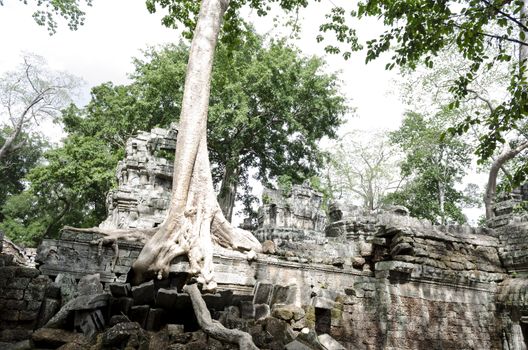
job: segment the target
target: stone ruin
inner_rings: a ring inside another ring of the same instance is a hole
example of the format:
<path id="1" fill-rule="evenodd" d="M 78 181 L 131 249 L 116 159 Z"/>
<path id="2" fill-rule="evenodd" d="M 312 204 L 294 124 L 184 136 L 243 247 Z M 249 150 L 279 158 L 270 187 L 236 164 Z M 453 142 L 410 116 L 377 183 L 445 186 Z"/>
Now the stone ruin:
<path id="1" fill-rule="evenodd" d="M 127 140 L 125 151 L 125 159 L 118 163 L 116 174 L 118 186 L 107 195 L 108 218 L 99 226 L 103 228 L 149 228 L 156 227 L 162 223 L 165 217 L 169 204 L 172 185 L 173 163 L 167 156 L 173 155 L 176 147 L 177 128 L 174 124 L 170 129 L 155 128 L 150 132 L 140 132 L 137 136 Z"/>
<path id="2" fill-rule="evenodd" d="M 271 191 L 262 209 L 255 234 L 263 243 L 263 252 L 250 262 L 244 254 L 217 247 L 214 254 L 215 272 L 219 286 L 216 293 L 202 295 L 213 318 L 227 327 L 247 331 L 260 349 L 399 349 L 485 349 L 526 350 L 528 346 L 528 220 L 518 219 L 513 209 L 494 228 L 478 228 L 457 225 L 435 226 L 431 222 L 410 217 L 405 208 L 395 207 L 371 212 L 351 205 L 340 203 L 330 205 L 326 217 L 321 209 L 321 195 L 305 186 L 294 187 L 286 199 Z M 98 234 L 64 231 L 59 240 L 45 240 L 38 249 L 37 268 L 19 266 L 9 254 L 0 253 L 0 349 L 234 349 L 233 345 L 222 343 L 208 336 L 198 328 L 187 293 L 182 292 L 189 263 L 182 257 L 173 261 L 169 278 L 132 286 L 127 278 L 132 264 L 143 246 L 139 243 L 119 242 L 118 247 L 92 245 Z M 121 178 L 119 187 L 112 195 L 109 218 L 103 225 L 155 226 L 162 209 L 153 198 L 167 198 L 145 189 L 166 186 L 171 180 L 160 175 L 157 157 L 150 157 L 163 142 L 154 141 L 162 132 L 139 135 L 143 143 L 130 141 L 127 147 L 127 156 L 118 173 Z"/>

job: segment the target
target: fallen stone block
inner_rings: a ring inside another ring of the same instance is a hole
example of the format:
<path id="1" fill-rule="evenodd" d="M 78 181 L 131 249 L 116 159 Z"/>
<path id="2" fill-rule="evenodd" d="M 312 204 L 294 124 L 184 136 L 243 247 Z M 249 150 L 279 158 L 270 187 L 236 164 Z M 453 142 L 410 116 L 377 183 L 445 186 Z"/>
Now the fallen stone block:
<path id="1" fill-rule="evenodd" d="M 285 345 L 285 349 L 288 350 L 312 350 L 314 349 L 296 340 L 293 341 Z"/>
<path id="2" fill-rule="evenodd" d="M 131 291 L 131 287 L 129 283 L 111 283 L 110 282 L 109 287 L 111 294 L 115 297 L 128 297 Z"/>
<path id="3" fill-rule="evenodd" d="M 314 329 L 304 328 L 299 332 L 299 333 L 296 339 L 304 344 L 309 346 L 311 349 L 318 350 L 326 350 L 323 345 L 319 342 L 317 334 Z"/>
<path id="4" fill-rule="evenodd" d="M 270 308 L 268 304 L 256 304 L 255 306 L 254 304 L 255 313 L 255 317 L 254 317 L 256 321 L 269 317 L 271 313 Z"/>
<path id="5" fill-rule="evenodd" d="M 106 347 L 115 347 L 119 346 L 129 339 L 130 336 L 134 334 L 141 334 L 142 332 L 140 325 L 136 322 L 128 322 L 124 323 L 120 323 L 114 326 L 103 333 L 102 340 L 102 345 Z"/>
<path id="6" fill-rule="evenodd" d="M 323 334 L 318 336 L 318 339 L 321 344 L 327 350 L 346 350 L 344 346 L 343 346 L 337 341 L 329 335 L 327 334 Z"/>
<path id="7" fill-rule="evenodd" d="M 126 297 L 114 298 L 116 297 L 111 297 L 109 298 L 110 316 L 115 315 L 128 314 L 128 313 L 130 309 L 134 304 L 134 302 L 132 298 Z"/>
<path id="8" fill-rule="evenodd" d="M 148 316 L 150 308 L 148 305 L 139 305 L 135 306 L 132 306 L 129 312 L 129 317 L 132 322 L 137 322 L 141 327 L 145 328 L 146 323 Z"/>
<path id="9" fill-rule="evenodd" d="M 123 315 L 114 315 L 110 318 L 109 323 L 109 327 L 112 327 L 118 324 L 119 323 L 123 323 L 130 322 L 130 320 L 127 316 Z"/>
<path id="10" fill-rule="evenodd" d="M 179 294 L 176 289 L 166 289 L 162 288 L 158 290 L 156 300 L 156 305 L 161 308 L 170 309 L 174 308 L 177 303 L 178 295 Z"/>
<path id="11" fill-rule="evenodd" d="M 240 317 L 244 319 L 254 319 L 255 317 L 255 309 L 253 303 L 249 301 L 241 301 L 239 306 L 240 310 Z"/>
<path id="12" fill-rule="evenodd" d="M 49 348 L 56 348 L 68 343 L 87 344 L 87 340 L 83 335 L 79 333 L 75 333 L 60 329 L 45 328 L 41 328 L 32 333 L 32 339 L 36 346 L 36 347 Z"/>
<path id="13" fill-rule="evenodd" d="M 255 304 L 269 304 L 271 300 L 271 296 L 273 292 L 273 284 L 268 282 L 265 282 L 259 281 L 255 284 L 253 295 L 254 293 L 253 302 Z"/>
<path id="14" fill-rule="evenodd" d="M 74 324 L 75 329 L 81 330 L 84 335 L 88 338 L 90 338 L 96 334 L 104 329 L 105 325 L 105 320 L 102 314 L 101 310 L 97 310 L 89 311 L 81 310 L 83 311 L 75 311 Z"/>
<path id="15" fill-rule="evenodd" d="M 156 292 L 155 288 L 154 281 L 151 280 L 140 285 L 132 287 L 132 295 L 135 304 L 139 305 L 146 304 L 153 305 L 155 301 Z"/>
<path id="16" fill-rule="evenodd" d="M 162 327 L 164 323 L 165 312 L 164 309 L 156 308 L 151 308 L 149 311 L 145 326 L 145 329 L 149 331 L 159 331 Z"/>
<path id="17" fill-rule="evenodd" d="M 50 320 L 46 325 L 46 327 L 51 328 L 61 328 L 66 321 L 71 311 L 89 310 L 93 310 L 107 306 L 110 295 L 105 293 L 101 294 L 93 295 L 86 295 L 80 296 L 70 301 L 60 309 L 58 313 L 50 319 Z"/>
<path id="18" fill-rule="evenodd" d="M 81 278 L 78 283 L 77 288 L 78 295 L 90 295 L 103 293 L 103 287 L 100 280 L 100 273 L 95 273 L 97 274 L 86 275 Z"/>

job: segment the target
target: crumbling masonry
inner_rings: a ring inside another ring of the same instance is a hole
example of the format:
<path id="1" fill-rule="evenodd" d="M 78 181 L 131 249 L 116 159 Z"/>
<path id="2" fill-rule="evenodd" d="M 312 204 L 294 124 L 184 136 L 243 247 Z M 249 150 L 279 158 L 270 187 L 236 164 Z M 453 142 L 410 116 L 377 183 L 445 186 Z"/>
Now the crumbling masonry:
<path id="1" fill-rule="evenodd" d="M 474 228 L 466 226 L 434 226 L 430 222 L 413 218 L 401 206 L 371 213 L 347 204 L 332 204 L 326 216 L 321 209 L 321 195 L 305 186 L 294 187 L 286 198 L 277 192 L 268 192 L 255 235 L 263 242 L 264 252 L 249 262 L 243 254 L 219 248 L 215 251 L 215 271 L 219 287 L 216 294 L 205 294 L 204 298 L 214 318 L 229 328 L 238 328 L 250 333 L 259 349 L 490 349 L 526 350 L 528 342 L 528 219 L 514 212 L 522 194 L 497 205 L 497 217 L 491 224 L 492 228 Z M 232 349 L 234 345 L 222 344 L 198 330 L 188 297 L 181 289 L 186 280 L 187 262 L 182 257 L 173 262 L 169 278 L 132 286 L 126 281 L 131 265 L 141 250 L 141 243 L 119 242 L 117 247 L 90 244 L 98 235 L 64 231 L 60 240 L 45 240 L 38 249 L 38 269 L 17 266 L 7 254 L 0 255 L 0 347 L 83 349 L 123 348 L 132 349 Z M 157 129 L 150 133 L 142 133 L 127 143 L 127 158 L 118 166 L 119 187 L 109 195 L 109 217 L 102 225 L 106 227 L 154 227 L 160 223 L 167 208 L 171 169 L 169 161 L 159 156 L 174 148 L 176 132 Z"/>

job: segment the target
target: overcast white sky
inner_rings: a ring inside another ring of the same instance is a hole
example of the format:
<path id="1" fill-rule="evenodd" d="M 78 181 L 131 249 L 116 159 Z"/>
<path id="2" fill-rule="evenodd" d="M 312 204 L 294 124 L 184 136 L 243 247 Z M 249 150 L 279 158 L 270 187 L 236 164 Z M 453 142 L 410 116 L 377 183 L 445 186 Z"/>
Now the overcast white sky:
<path id="1" fill-rule="evenodd" d="M 33 8 L 15 0 L 6 0 L 4 6 L 0 8 L 0 43 L 1 50 L 0 61 L 0 71 L 13 69 L 20 60 L 21 52 L 33 52 L 44 57 L 52 68 L 63 70 L 83 78 L 86 82 L 85 91 L 103 82 L 125 83 L 129 72 L 133 69 L 130 58 L 140 55 L 140 50 L 150 45 L 158 45 L 179 40 L 179 32 L 163 27 L 160 22 L 161 14 L 149 14 L 142 0 L 94 0 L 93 7 L 88 8 L 85 25 L 77 31 L 72 32 L 63 24 L 54 36 L 49 36 L 45 28 L 36 25 L 31 16 Z M 328 56 L 329 70 L 342 71 L 339 76 L 344 81 L 343 90 L 357 111 L 358 118 L 353 119 L 353 128 L 396 128 L 399 124 L 403 108 L 397 97 L 388 95 L 391 80 L 395 74 L 384 71 L 384 62 L 375 62 L 368 65 L 364 65 L 364 54 L 358 53 L 347 61 L 338 56 Z M 296 44 L 307 54 L 324 55 L 323 44 L 317 44 L 315 40 L 319 26 L 331 5 L 328 0 L 324 0 L 321 4 L 314 5 L 303 12 L 305 17 L 300 20 L 303 30 L 300 41 Z M 267 32 L 273 28 L 271 17 L 260 19 L 251 14 L 258 31 Z M 381 26 L 373 21 L 358 24 L 361 35 L 380 31 Z M 86 98 L 79 102 L 86 102 Z"/>
<path id="2" fill-rule="evenodd" d="M 133 68 L 130 58 L 140 56 L 140 50 L 149 46 L 178 41 L 180 37 L 178 31 L 163 27 L 160 22 L 161 14 L 148 14 L 143 0 L 94 0 L 93 7 L 87 9 L 85 25 L 71 32 L 63 22 L 54 36 L 49 36 L 46 29 L 37 25 L 31 15 L 35 9 L 17 0 L 4 0 L 4 6 L 0 6 L 0 72 L 12 69 L 20 62 L 21 52 L 32 52 L 44 57 L 53 69 L 63 70 L 80 77 L 86 82 L 81 97 L 77 102 L 82 105 L 88 101 L 88 94 L 91 87 L 107 81 L 119 84 L 127 82 L 127 75 Z M 396 72 L 387 72 L 384 68 L 386 61 L 380 60 L 364 65 L 365 53 L 356 53 L 347 62 L 340 56 L 326 56 L 329 70 L 342 72 L 338 75 L 343 82 L 343 91 L 356 111 L 355 116 L 350 116 L 348 124 L 343 132 L 350 129 L 362 129 L 366 131 L 374 129 L 394 129 L 398 127 L 405 109 L 393 87 L 393 81 L 396 77 Z M 302 28 L 301 39 L 296 43 L 305 54 L 324 56 L 324 45 L 316 43 L 315 38 L 319 27 L 332 4 L 350 3 L 346 1 L 332 0 L 322 0 L 319 4 L 313 5 L 302 13 L 300 23 Z M 381 23 L 371 20 L 355 24 L 361 39 L 368 40 L 383 29 Z M 249 16 L 259 32 L 276 34 L 280 31 L 274 31 L 271 18 L 260 19 L 250 12 Z M 59 138 L 61 133 L 55 125 L 49 136 Z"/>

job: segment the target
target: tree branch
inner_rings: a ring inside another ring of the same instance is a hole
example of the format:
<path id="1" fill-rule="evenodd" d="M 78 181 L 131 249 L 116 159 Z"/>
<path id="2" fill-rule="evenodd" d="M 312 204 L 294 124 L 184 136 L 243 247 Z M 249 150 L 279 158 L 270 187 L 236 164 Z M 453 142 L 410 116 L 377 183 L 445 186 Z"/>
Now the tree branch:
<path id="1" fill-rule="evenodd" d="M 490 1 L 486 0 L 480 0 L 483 2 L 487 4 L 495 10 L 504 17 L 512 21 L 516 24 L 524 31 L 528 31 L 528 27 L 520 21 L 514 17 L 507 13 L 506 13 L 499 8 L 493 5 Z"/>

